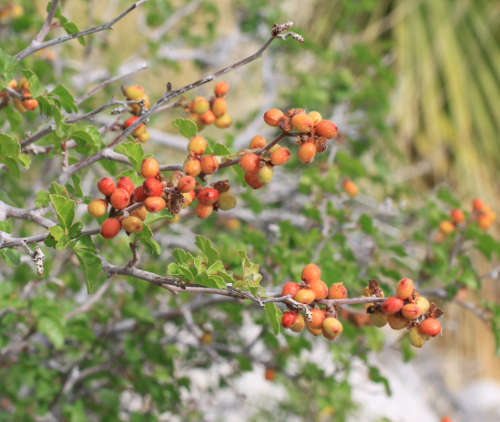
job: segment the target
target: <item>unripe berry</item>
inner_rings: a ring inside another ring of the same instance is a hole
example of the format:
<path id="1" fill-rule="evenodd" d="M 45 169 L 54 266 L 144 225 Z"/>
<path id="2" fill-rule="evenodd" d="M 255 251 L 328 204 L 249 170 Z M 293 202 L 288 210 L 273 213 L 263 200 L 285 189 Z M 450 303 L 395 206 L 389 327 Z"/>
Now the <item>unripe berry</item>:
<path id="1" fill-rule="evenodd" d="M 119 232 L 121 228 L 121 224 L 119 220 L 115 218 L 109 218 L 105 220 L 104 221 L 101 226 L 101 234 L 104 238 L 109 239 L 110 239 L 116 236 Z"/>
<path id="2" fill-rule="evenodd" d="M 295 322 L 290 328 L 295 332 L 302 332 L 305 326 L 305 321 L 302 315 L 301 314 L 297 314 L 297 317 Z"/>
<path id="3" fill-rule="evenodd" d="M 201 131 L 205 126 L 201 120 L 200 116 L 198 114 L 194 113 L 192 113 L 191 115 L 190 113 L 189 119 L 194 122 L 197 126 L 198 131 Z"/>
<path id="4" fill-rule="evenodd" d="M 293 298 L 300 289 L 300 287 L 298 283 L 292 282 L 288 282 L 283 285 L 282 290 L 282 296 L 290 295 Z"/>
<path id="5" fill-rule="evenodd" d="M 409 320 L 413 320 L 418 318 L 421 314 L 421 310 L 419 306 L 417 304 L 413 303 L 409 303 L 404 305 L 401 310 L 401 313 L 403 317 Z"/>
<path id="6" fill-rule="evenodd" d="M 263 185 L 267 184 L 271 182 L 273 177 L 273 167 L 269 165 L 266 165 L 259 169 L 259 170 L 257 174 L 259 180 Z"/>
<path id="7" fill-rule="evenodd" d="M 197 216 L 201 219 L 205 219 L 209 217 L 213 210 L 213 205 L 206 205 L 199 203 L 198 203 L 195 210 Z"/>
<path id="8" fill-rule="evenodd" d="M 26 99 L 22 102 L 24 107 L 28 110 L 32 111 L 36 109 L 38 106 L 38 102 L 36 99 L 30 98 L 32 99 Z"/>
<path id="9" fill-rule="evenodd" d="M 200 115 L 204 113 L 210 109 L 210 105 L 208 100 L 204 97 L 195 97 L 192 103 L 192 109 L 195 113 Z"/>
<path id="10" fill-rule="evenodd" d="M 448 235 L 452 233 L 454 231 L 455 227 L 450 221 L 445 220 L 440 223 L 439 228 L 440 232 L 444 234 L 444 235 Z"/>
<path id="11" fill-rule="evenodd" d="M 110 202 L 112 206 L 116 209 L 120 210 L 126 208 L 130 201 L 130 195 L 128 191 L 122 188 L 118 188 L 111 194 L 110 198 Z"/>
<path id="12" fill-rule="evenodd" d="M 142 185 L 135 188 L 133 195 L 133 201 L 136 202 L 142 202 L 146 199 L 147 195 L 145 194 L 143 186 Z"/>
<path id="13" fill-rule="evenodd" d="M 188 151 L 193 154 L 197 155 L 201 155 L 205 153 L 207 147 L 207 143 L 206 139 L 201 136 L 197 135 L 190 140 L 190 141 L 188 145 Z"/>
<path id="14" fill-rule="evenodd" d="M 348 294 L 346 287 L 340 282 L 331 285 L 329 289 L 328 296 L 329 299 L 343 299 L 347 298 Z"/>
<path id="15" fill-rule="evenodd" d="M 222 115 L 215 120 L 215 126 L 219 128 L 226 128 L 230 127 L 232 123 L 232 119 L 230 115 L 227 113 L 226 113 Z"/>
<path id="16" fill-rule="evenodd" d="M 314 291 L 308 288 L 301 288 L 297 293 L 294 298 L 296 301 L 301 303 L 308 304 L 312 303 L 315 299 L 315 296 Z"/>
<path id="17" fill-rule="evenodd" d="M 477 198 L 473 200 L 472 205 L 474 211 L 482 211 L 484 207 L 484 204 L 482 200 Z"/>
<path id="18" fill-rule="evenodd" d="M 411 345 L 415 347 L 420 348 L 422 347 L 426 340 L 424 336 L 419 331 L 418 327 L 411 327 L 408 334 L 408 337 Z"/>
<path id="19" fill-rule="evenodd" d="M 310 323 L 307 323 L 313 328 L 321 328 L 324 320 L 325 320 L 326 316 L 326 314 L 325 310 L 319 309 L 312 309 L 311 312 L 312 319 Z"/>
<path id="20" fill-rule="evenodd" d="M 306 321 L 306 327 L 309 332 L 315 336 L 318 336 L 322 334 L 322 328 L 315 328 L 311 327 Z"/>
<path id="21" fill-rule="evenodd" d="M 186 174 L 194 177 L 198 176 L 201 172 L 201 164 L 199 159 L 193 157 L 189 157 L 185 162 L 183 167 L 184 171 Z"/>
<path id="22" fill-rule="evenodd" d="M 220 97 L 225 95 L 229 92 L 230 88 L 229 84 L 227 82 L 223 81 L 219 81 L 215 86 L 214 89 L 214 93 L 216 97 Z"/>
<path id="23" fill-rule="evenodd" d="M 308 283 L 308 287 L 313 291 L 315 295 L 315 299 L 318 300 L 324 299 L 327 297 L 328 293 L 328 288 L 326 284 L 321 280 L 315 280 L 313 281 Z"/>
<path id="24" fill-rule="evenodd" d="M 198 193 L 197 198 L 200 204 L 207 205 L 212 205 L 217 201 L 219 197 L 219 193 L 216 189 L 212 188 L 204 188 Z"/>
<path id="25" fill-rule="evenodd" d="M 160 170 L 160 166 L 157 160 L 153 158 L 147 158 L 145 159 L 144 159 L 141 165 L 141 174 L 145 179 L 158 176 Z"/>
<path id="26" fill-rule="evenodd" d="M 267 142 L 266 143 L 266 139 L 263 136 L 259 135 L 257 135 L 252 138 L 252 139 L 249 146 L 251 150 L 252 149 L 260 149 L 265 147 Z"/>
<path id="27" fill-rule="evenodd" d="M 308 113 L 309 117 L 312 119 L 314 127 L 315 126 L 322 120 L 322 118 L 321 114 L 317 111 L 312 111 Z"/>
<path id="28" fill-rule="evenodd" d="M 227 105 L 225 99 L 220 97 L 214 99 L 211 109 L 215 117 L 220 117 L 226 113 L 227 109 Z"/>
<path id="29" fill-rule="evenodd" d="M 433 337 L 437 336 L 441 331 L 441 325 L 439 321 L 437 319 L 433 318 L 427 318 L 420 324 L 419 328 L 421 333 L 425 335 L 427 335 Z"/>
<path id="30" fill-rule="evenodd" d="M 206 155 L 202 156 L 200 161 L 201 169 L 204 174 L 211 174 L 215 172 L 217 170 L 218 166 L 218 162 L 217 158 L 213 155 Z"/>
<path id="31" fill-rule="evenodd" d="M 492 223 L 492 219 L 491 218 L 488 214 L 484 213 L 481 213 L 477 218 L 477 222 L 480 228 L 484 230 L 486 230 L 490 227 Z"/>
<path id="32" fill-rule="evenodd" d="M 144 193 L 148 196 L 155 196 L 153 197 L 161 196 L 163 192 L 163 188 L 162 184 L 158 179 L 154 178 L 149 178 L 144 181 L 143 185 Z"/>
<path id="33" fill-rule="evenodd" d="M 275 371 L 273 368 L 267 367 L 266 366 L 265 373 L 265 379 L 272 382 L 275 378 Z"/>
<path id="34" fill-rule="evenodd" d="M 295 129 L 296 130 L 301 133 L 308 133 L 312 131 L 313 125 L 313 121 L 311 117 L 306 114 L 297 114 L 292 117 L 292 124 Z"/>
<path id="35" fill-rule="evenodd" d="M 190 176 L 183 176 L 178 182 L 177 187 L 180 193 L 185 193 L 193 191 L 196 185 L 196 181 L 194 177 Z"/>
<path id="36" fill-rule="evenodd" d="M 164 199 L 162 197 L 158 196 L 149 196 L 144 202 L 144 204 L 148 212 L 154 213 L 158 212 L 162 210 L 166 207 L 166 203 Z"/>
<path id="37" fill-rule="evenodd" d="M 259 169 L 259 164 L 260 158 L 257 154 L 251 153 L 245 153 L 241 158 L 239 162 L 240 167 L 247 173 L 256 173 Z"/>
<path id="38" fill-rule="evenodd" d="M 132 181 L 129 177 L 125 176 L 119 179 L 117 185 L 118 188 L 125 189 L 131 195 L 134 190 L 134 185 Z"/>
<path id="39" fill-rule="evenodd" d="M 417 304 L 420 310 L 420 315 L 426 314 L 428 311 L 430 307 L 430 304 L 426 297 L 422 296 L 418 296 L 415 303 Z"/>
<path id="40" fill-rule="evenodd" d="M 398 313 L 390 315 L 387 316 L 387 321 L 392 329 L 399 330 L 404 328 L 408 326 L 408 321 Z"/>
<path id="41" fill-rule="evenodd" d="M 459 209 L 453 209 L 450 213 L 450 217 L 453 223 L 454 222 L 456 224 L 460 224 L 464 222 L 465 220 L 465 216 L 463 212 Z"/>
<path id="42" fill-rule="evenodd" d="M 377 327 L 382 327 L 386 325 L 387 321 L 387 316 L 381 312 L 375 312 L 371 314 L 370 315 L 370 320 L 371 324 Z"/>
<path id="43" fill-rule="evenodd" d="M 219 209 L 226 211 L 232 209 L 236 206 L 236 198 L 230 190 L 219 194 L 219 198 L 217 202 Z"/>
<path id="44" fill-rule="evenodd" d="M 278 109 L 271 109 L 267 111 L 266 111 L 264 115 L 264 121 L 269 125 L 275 127 L 279 125 L 280 120 L 284 115 L 282 111 Z"/>
<path id="45" fill-rule="evenodd" d="M 311 263 L 305 266 L 302 271 L 301 276 L 302 280 L 306 282 L 307 283 L 309 283 L 313 281 L 320 280 L 321 275 L 321 271 L 319 267 L 315 264 Z"/>
<path id="46" fill-rule="evenodd" d="M 143 205 L 138 208 L 130 212 L 131 215 L 141 219 L 141 220 L 145 220 L 147 216 L 147 210 L 145 206 Z"/>
<path id="47" fill-rule="evenodd" d="M 310 163 L 314 160 L 316 153 L 317 150 L 315 144 L 311 142 L 306 142 L 301 145 L 298 150 L 298 157 L 301 162 L 306 164 Z"/>
<path id="48" fill-rule="evenodd" d="M 342 323 L 336 318 L 332 317 L 327 317 L 323 322 L 322 326 L 322 330 L 324 337 L 325 337 L 332 340 L 336 338 L 342 333 L 343 329 Z"/>
<path id="49" fill-rule="evenodd" d="M 136 85 L 132 85 L 123 89 L 124 93 L 128 100 L 138 101 L 142 100 L 145 94 L 145 92 L 142 86 Z"/>
<path id="50" fill-rule="evenodd" d="M 414 284 L 412 280 L 408 278 L 402 278 L 398 283 L 396 291 L 397 297 L 404 300 L 404 299 L 408 299 L 412 294 L 414 289 Z"/>
<path id="51" fill-rule="evenodd" d="M 281 322 L 282 326 L 286 328 L 290 328 L 296 321 L 297 317 L 297 313 L 289 311 L 283 313 Z"/>
<path id="52" fill-rule="evenodd" d="M 184 199 L 184 207 L 188 207 L 194 200 L 196 198 L 196 194 L 194 190 L 186 193 L 183 193 Z"/>
<path id="53" fill-rule="evenodd" d="M 115 183 L 112 179 L 108 177 L 104 177 L 99 181 L 97 186 L 99 191 L 105 195 L 105 196 L 109 196 L 115 191 L 116 187 Z"/>
<path id="54" fill-rule="evenodd" d="M 285 147 L 280 147 L 271 153 L 271 162 L 272 164 L 277 166 L 279 165 L 283 165 L 287 162 L 290 157 L 290 151 Z"/>
<path id="55" fill-rule="evenodd" d="M 136 233 L 141 232 L 143 228 L 143 224 L 141 219 L 135 216 L 131 215 L 122 220 L 122 226 L 128 234 L 129 233 Z"/>
<path id="56" fill-rule="evenodd" d="M 264 186 L 260 181 L 257 173 L 247 172 L 244 177 L 247 184 L 254 189 L 258 189 Z"/>
<path id="57" fill-rule="evenodd" d="M 144 143 L 148 141 L 150 136 L 146 129 L 145 131 L 136 136 L 135 139 L 142 143 Z"/>
<path id="58" fill-rule="evenodd" d="M 393 296 L 387 299 L 381 306 L 383 312 L 390 315 L 396 313 L 400 311 L 404 304 L 403 300 L 397 297 Z"/>
<path id="59" fill-rule="evenodd" d="M 108 205 L 106 201 L 102 199 L 94 199 L 89 202 L 88 207 L 88 212 L 93 216 L 97 218 L 101 217 L 106 214 Z"/>
<path id="60" fill-rule="evenodd" d="M 18 112 L 23 113 L 27 111 L 27 110 L 24 106 L 22 102 L 22 101 L 15 97 L 11 100 L 13 100 L 14 106 Z"/>
<path id="61" fill-rule="evenodd" d="M 321 120 L 315 127 L 315 133 L 320 136 L 329 139 L 334 138 L 337 136 L 338 132 L 337 126 L 332 122 L 328 120 Z"/>
<path id="62" fill-rule="evenodd" d="M 343 188 L 344 190 L 349 196 L 354 197 L 358 195 L 358 188 L 355 183 L 349 180 L 346 180 L 343 185 Z"/>
<path id="63" fill-rule="evenodd" d="M 209 125 L 215 122 L 216 118 L 215 114 L 210 110 L 209 110 L 199 116 L 202 122 L 206 125 Z"/>

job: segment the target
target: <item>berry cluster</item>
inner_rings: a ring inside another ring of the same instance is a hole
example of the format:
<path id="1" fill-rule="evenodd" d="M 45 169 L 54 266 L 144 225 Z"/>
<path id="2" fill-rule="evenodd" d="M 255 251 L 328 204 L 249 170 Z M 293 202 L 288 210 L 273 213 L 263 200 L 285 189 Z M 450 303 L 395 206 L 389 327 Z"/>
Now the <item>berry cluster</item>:
<path id="1" fill-rule="evenodd" d="M 372 324 L 378 327 L 382 327 L 388 323 L 391 328 L 397 330 L 405 328 L 409 329 L 409 339 L 411 344 L 415 347 L 422 347 L 425 342 L 431 337 L 437 336 L 441 331 L 441 324 L 437 319 L 442 315 L 442 311 L 433 303 L 423 296 L 419 295 L 418 291 L 414 288 L 414 284 L 412 280 L 408 278 L 403 278 L 398 283 L 396 290 L 396 296 L 389 297 L 381 304 L 373 304 L 367 305 L 367 311 L 370 316 L 370 320 Z M 377 281 L 371 281 L 369 286 L 364 292 L 366 296 L 374 296 L 383 297 L 383 293 L 378 286 Z"/>
<path id="2" fill-rule="evenodd" d="M 199 132 L 207 125 L 214 124 L 219 128 L 228 128 L 232 123 L 232 118 L 227 112 L 227 105 L 224 96 L 228 93 L 230 88 L 228 83 L 224 81 L 220 81 L 215 85 L 214 90 L 215 96 L 209 99 L 201 96 L 196 97 L 186 106 L 186 112 L 190 114 L 189 118 L 197 125 Z"/>
<path id="3" fill-rule="evenodd" d="M 290 133 L 292 129 L 298 132 L 297 143 L 299 145 L 298 154 L 299 160 L 303 163 L 311 163 L 314 159 L 317 152 L 324 152 L 327 148 L 327 140 L 337 137 L 338 131 L 337 126 L 332 122 L 328 120 L 323 120 L 321 115 L 318 111 L 313 111 L 306 113 L 303 109 L 293 108 L 284 113 L 278 109 L 270 109 L 264 115 L 264 120 L 268 125 L 281 128 L 285 132 Z"/>
<path id="4" fill-rule="evenodd" d="M 472 212 L 471 216 L 472 220 L 476 222 L 481 229 L 487 230 L 496 219 L 496 215 L 494 211 L 480 199 L 474 199 L 472 203 Z M 455 228 L 466 221 L 465 213 L 459 209 L 453 209 L 450 213 L 450 219 L 441 221 L 439 228 L 440 236 L 447 236 L 454 232 Z M 439 236 L 437 240 L 440 240 Z"/>
<path id="5" fill-rule="evenodd" d="M 21 99 L 13 96 L 12 101 L 13 99 L 14 106 L 18 111 L 22 113 L 35 110 L 38 106 L 38 101 L 32 97 L 32 95 L 30 91 L 29 82 L 26 78 L 22 77 L 18 82 L 14 79 L 9 82 L 8 85 L 9 88 L 14 90 L 21 95 Z M 0 93 L 0 108 L 6 106 L 8 103 L 10 95 L 7 90 L 2 90 Z"/>
<path id="6" fill-rule="evenodd" d="M 122 87 L 122 91 L 126 98 L 131 101 L 135 101 L 142 102 L 142 104 L 131 104 L 130 109 L 131 113 L 135 115 L 140 115 L 143 109 L 150 109 L 150 103 L 148 95 L 145 93 L 144 88 L 138 85 L 132 85 L 125 88 Z"/>

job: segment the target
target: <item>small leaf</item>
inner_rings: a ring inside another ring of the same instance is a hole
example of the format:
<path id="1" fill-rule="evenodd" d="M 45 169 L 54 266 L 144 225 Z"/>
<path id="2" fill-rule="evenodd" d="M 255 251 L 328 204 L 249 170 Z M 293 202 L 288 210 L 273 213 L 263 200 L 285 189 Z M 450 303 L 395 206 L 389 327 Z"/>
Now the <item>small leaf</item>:
<path id="1" fill-rule="evenodd" d="M 133 142 L 127 142 L 119 145 L 115 150 L 117 152 L 125 155 L 128 157 L 136 171 L 140 171 L 141 165 L 144 158 L 144 152 L 142 147 L 139 143 Z"/>
<path id="2" fill-rule="evenodd" d="M 59 221 L 65 230 L 68 230 L 72 223 L 75 215 L 75 202 L 72 200 L 62 195 L 56 194 L 52 194 L 50 197 L 51 202 L 57 215 Z"/>
<path id="3" fill-rule="evenodd" d="M 179 130 L 180 134 L 188 139 L 190 139 L 196 135 L 197 133 L 197 128 L 196 124 L 192 121 L 188 119 L 184 119 L 180 118 L 175 120 L 173 120 L 175 121 L 171 124 Z"/>
<path id="4" fill-rule="evenodd" d="M 208 259 L 208 264 L 210 265 L 219 259 L 219 253 L 215 248 L 210 240 L 205 237 L 198 235 L 196 237 L 195 244 L 200 250 Z"/>
<path id="5" fill-rule="evenodd" d="M 64 345 L 64 328 L 60 321 L 46 316 L 42 316 L 38 321 L 36 330 L 46 335 L 58 350 Z"/>
<path id="6" fill-rule="evenodd" d="M 220 143 L 216 143 L 213 147 L 213 154 L 221 156 L 226 155 L 230 155 L 231 153 L 231 152 L 225 145 Z"/>
<path id="7" fill-rule="evenodd" d="M 50 93 L 58 97 L 64 110 L 69 113 L 78 111 L 78 107 L 76 105 L 73 97 L 69 91 L 62 85 L 57 85 Z"/>
<path id="8" fill-rule="evenodd" d="M 275 335 L 279 334 L 280 330 L 281 312 L 275 304 L 271 302 L 264 304 L 266 315 L 270 323 L 272 328 Z"/>
<path id="9" fill-rule="evenodd" d="M 87 249 L 79 248 L 75 248 L 75 253 L 81 266 L 81 268 L 85 278 L 87 289 L 88 294 L 92 294 L 96 292 L 99 285 L 103 277 L 102 265 L 100 259 L 92 252 Z"/>
<path id="10" fill-rule="evenodd" d="M 56 225 L 49 228 L 49 232 L 56 242 L 58 241 L 64 236 L 65 232 L 63 228 L 60 226 Z"/>

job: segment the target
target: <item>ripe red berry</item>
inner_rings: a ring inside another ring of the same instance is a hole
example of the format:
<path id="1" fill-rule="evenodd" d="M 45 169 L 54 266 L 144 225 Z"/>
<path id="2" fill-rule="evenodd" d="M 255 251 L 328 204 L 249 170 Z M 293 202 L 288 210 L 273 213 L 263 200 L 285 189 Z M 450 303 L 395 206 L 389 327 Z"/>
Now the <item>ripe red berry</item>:
<path id="1" fill-rule="evenodd" d="M 122 188 L 117 188 L 112 194 L 110 198 L 110 202 L 112 206 L 116 209 L 120 210 L 126 208 L 130 201 L 130 195 L 128 191 Z"/>
<path id="2" fill-rule="evenodd" d="M 229 84 L 227 82 L 223 81 L 219 81 L 215 86 L 214 89 L 214 93 L 216 97 L 220 97 L 225 95 L 229 92 L 230 88 Z"/>
<path id="3" fill-rule="evenodd" d="M 247 172 L 244 177 L 247 184 L 254 189 L 258 189 L 264 186 L 260 181 L 258 175 L 258 173 L 253 173 Z"/>
<path id="4" fill-rule="evenodd" d="M 116 218 L 109 218 L 105 220 L 104 221 L 101 226 L 101 234 L 104 238 L 109 239 L 110 239 L 116 236 L 119 232 L 121 228 L 121 224 L 119 220 Z"/>
<path id="5" fill-rule="evenodd" d="M 159 174 L 160 166 L 157 160 L 153 158 L 148 158 L 144 159 L 141 165 L 141 173 L 144 178 L 156 177 Z"/>
<path id="6" fill-rule="evenodd" d="M 144 189 L 142 185 L 135 188 L 133 195 L 133 198 L 134 202 L 143 202 L 146 198 L 147 197 L 144 191 Z"/>
<path id="7" fill-rule="evenodd" d="M 99 191 L 105 195 L 105 196 L 109 196 L 113 193 L 116 188 L 115 182 L 110 178 L 108 177 L 104 177 L 99 181 L 97 186 L 98 186 Z"/>
<path id="8" fill-rule="evenodd" d="M 263 136 L 257 135 L 252 138 L 252 139 L 249 146 L 251 150 L 252 149 L 260 149 L 265 147 L 266 145 L 266 140 Z"/>
<path id="9" fill-rule="evenodd" d="M 245 153 L 241 158 L 239 164 L 242 169 L 247 173 L 254 173 L 258 171 L 259 169 L 259 164 L 260 158 L 257 154 L 251 153 Z"/>
<path id="10" fill-rule="evenodd" d="M 288 312 L 284 312 L 282 316 L 282 326 L 286 328 L 290 328 L 295 322 L 297 318 L 297 313 L 289 311 Z"/>
<path id="11" fill-rule="evenodd" d="M 282 111 L 278 109 L 269 109 L 264 115 L 264 121 L 269 125 L 275 127 L 279 125 L 280 120 L 284 115 Z"/>
<path id="12" fill-rule="evenodd" d="M 132 181 L 129 177 L 125 176 L 123 177 L 122 177 L 118 180 L 117 187 L 120 188 L 124 189 L 130 193 L 131 195 L 134 190 L 134 185 Z"/>
<path id="13" fill-rule="evenodd" d="M 400 311 L 404 304 L 403 300 L 397 297 L 393 296 L 388 298 L 387 299 L 381 306 L 383 312 L 390 315 Z"/>
<path id="14" fill-rule="evenodd" d="M 337 136 L 338 132 L 337 126 L 332 122 L 328 120 L 321 120 L 315 127 L 315 133 L 318 135 L 329 139 L 334 138 Z"/>
<path id="15" fill-rule="evenodd" d="M 434 318 L 427 318 L 421 323 L 419 328 L 421 333 L 425 335 L 427 335 L 433 337 L 437 336 L 441 331 L 441 325 L 439 321 Z"/>
<path id="16" fill-rule="evenodd" d="M 177 187 L 180 193 L 185 193 L 193 191 L 196 185 L 196 181 L 194 177 L 190 176 L 183 176 L 178 182 Z"/>
<path id="17" fill-rule="evenodd" d="M 414 284 L 412 280 L 408 278 L 402 278 L 398 283 L 396 290 L 397 296 L 401 299 L 407 299 L 412 295 L 414 288 Z"/>
<path id="18" fill-rule="evenodd" d="M 192 157 L 190 157 L 185 161 L 184 166 L 184 172 L 189 175 L 194 177 L 198 176 L 201 172 L 201 164 L 199 159 Z"/>
<path id="19" fill-rule="evenodd" d="M 282 289 L 282 296 L 290 295 L 293 298 L 300 289 L 300 287 L 298 283 L 292 282 L 289 282 L 285 283 Z"/>
<path id="20" fill-rule="evenodd" d="M 205 174 L 211 174 L 215 172 L 217 170 L 218 166 L 218 162 L 217 158 L 213 155 L 208 154 L 210 155 L 205 155 L 201 157 L 200 163 L 202 172 Z"/>
<path id="21" fill-rule="evenodd" d="M 312 263 L 310 263 L 305 266 L 302 271 L 302 280 L 306 282 L 307 283 L 309 283 L 313 281 L 319 280 L 321 276 L 321 272 L 320 268 L 316 265 Z"/>
<path id="22" fill-rule="evenodd" d="M 314 160 L 316 153 L 317 150 L 315 144 L 311 142 L 306 142 L 301 145 L 298 150 L 298 157 L 301 162 L 306 164 L 310 163 Z"/>
<path id="23" fill-rule="evenodd" d="M 484 204 L 482 200 L 477 198 L 475 199 L 474 199 L 472 203 L 473 209 L 475 211 L 482 211 L 484 207 Z"/>
<path id="24" fill-rule="evenodd" d="M 216 117 L 213 111 L 209 110 L 204 113 L 200 115 L 200 118 L 203 123 L 207 125 L 209 125 L 215 122 L 216 118 Z"/>
<path id="25" fill-rule="evenodd" d="M 272 164 L 277 166 L 282 165 L 286 163 L 290 157 L 290 151 L 285 147 L 280 147 L 271 153 L 271 162 Z"/>
<path id="26" fill-rule="evenodd" d="M 201 155 L 204 154 L 207 147 L 207 143 L 206 139 L 201 136 L 197 135 L 190 140 L 190 141 L 188 145 L 188 151 L 193 154 L 197 155 Z"/>
<path id="27" fill-rule="evenodd" d="M 205 205 L 201 203 L 198 203 L 195 210 L 197 216 L 201 219 L 205 219 L 209 217 L 213 211 L 213 205 Z"/>
<path id="28" fill-rule="evenodd" d="M 153 213 L 158 212 L 162 210 L 166 207 L 166 203 L 164 199 L 162 197 L 158 196 L 149 196 L 144 202 L 145 207 L 148 211 Z"/>
<path id="29" fill-rule="evenodd" d="M 460 224 L 464 222 L 465 220 L 465 216 L 463 212 L 459 209 L 453 209 L 450 213 L 450 217 L 453 223 L 454 222 L 456 224 Z"/>
<path id="30" fill-rule="evenodd" d="M 106 214 L 108 205 L 106 201 L 102 199 L 94 199 L 89 202 L 88 207 L 88 212 L 93 216 L 97 218 L 104 216 Z"/>
<path id="31" fill-rule="evenodd" d="M 200 204 L 207 205 L 212 205 L 217 201 L 219 197 L 219 193 L 216 189 L 212 188 L 204 188 L 198 193 L 197 198 Z"/>
<path id="32" fill-rule="evenodd" d="M 347 298 L 348 294 L 347 290 L 343 283 L 339 282 L 340 283 L 335 283 L 330 286 L 328 294 L 328 298 L 331 299 L 343 299 Z"/>
<path id="33" fill-rule="evenodd" d="M 163 187 L 161 183 L 158 179 L 154 178 L 149 178 L 144 181 L 143 185 L 144 193 L 148 196 L 153 196 L 157 197 L 162 195 L 163 189 Z"/>
<path id="34" fill-rule="evenodd" d="M 267 367 L 266 366 L 265 373 L 265 379 L 272 382 L 275 378 L 275 371 L 273 368 Z"/>

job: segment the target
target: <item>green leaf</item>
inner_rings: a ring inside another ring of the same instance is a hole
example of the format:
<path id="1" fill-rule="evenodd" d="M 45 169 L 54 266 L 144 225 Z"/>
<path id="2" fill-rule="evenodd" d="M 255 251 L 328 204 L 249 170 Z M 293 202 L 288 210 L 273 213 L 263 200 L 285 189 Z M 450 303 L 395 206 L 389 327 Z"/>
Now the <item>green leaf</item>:
<path id="1" fill-rule="evenodd" d="M 42 316 L 38 321 L 36 330 L 46 335 L 48 338 L 54 345 L 56 349 L 60 349 L 64 344 L 64 328 L 62 324 L 59 320 L 52 318 L 48 316 Z"/>
<path id="2" fill-rule="evenodd" d="M 30 92 L 33 97 L 37 97 L 41 95 L 43 92 L 43 88 L 36 74 L 32 71 L 28 69 L 26 69 L 22 71 L 24 77 L 28 80 Z"/>
<path id="3" fill-rule="evenodd" d="M 172 251 L 172 254 L 177 263 L 182 264 L 191 264 L 193 261 L 193 256 L 188 252 L 182 249 L 177 248 Z"/>
<path id="4" fill-rule="evenodd" d="M 51 235 L 54 239 L 57 242 L 62 239 L 62 238 L 65 234 L 65 233 L 64 229 L 60 226 L 58 225 L 56 225 L 49 228 L 49 231 Z"/>
<path id="5" fill-rule="evenodd" d="M 192 121 L 188 119 L 184 119 L 180 118 L 175 120 L 173 120 L 175 121 L 171 124 L 179 130 L 180 134 L 188 139 L 190 139 L 196 135 L 197 133 L 197 128 L 196 124 Z"/>
<path id="6" fill-rule="evenodd" d="M 142 162 L 144 158 L 144 152 L 141 144 L 134 142 L 126 142 L 122 143 L 117 147 L 115 149 L 116 152 L 126 155 L 128 157 L 136 171 L 140 171 Z"/>
<path id="7" fill-rule="evenodd" d="M 455 199 L 449 190 L 445 188 L 440 188 L 437 194 L 437 197 L 442 201 L 454 207 L 459 207 L 460 203 Z"/>
<path id="8" fill-rule="evenodd" d="M 153 239 L 153 233 L 148 225 L 144 225 L 143 230 L 139 233 L 135 234 L 137 240 L 138 240 L 145 245 L 149 253 L 156 255 L 160 255 L 161 251 L 160 245 Z"/>
<path id="9" fill-rule="evenodd" d="M 389 383 L 389 381 L 383 376 L 382 376 L 378 368 L 376 367 L 370 366 L 369 369 L 369 378 L 373 381 L 377 383 L 382 383 L 384 386 L 387 395 L 391 397 L 392 393 Z"/>
<path id="10" fill-rule="evenodd" d="M 0 133 L 0 155 L 1 153 L 0 159 L 3 156 L 13 157 L 17 157 L 20 152 L 20 145 L 18 141 L 12 137 L 4 133 Z"/>
<path id="11" fill-rule="evenodd" d="M 264 305 L 266 316 L 270 323 L 272 328 L 275 335 L 279 334 L 280 330 L 281 312 L 275 304 L 271 302 L 269 302 Z"/>
<path id="12" fill-rule="evenodd" d="M 358 221 L 361 227 L 362 231 L 366 233 L 367 234 L 373 234 L 374 230 L 374 229 L 371 218 L 365 214 L 362 214 L 359 219 Z"/>
<path id="13" fill-rule="evenodd" d="M 78 111 L 78 107 L 76 105 L 73 97 L 69 91 L 62 85 L 57 85 L 50 93 L 58 97 L 64 110 L 69 113 Z"/>
<path id="14" fill-rule="evenodd" d="M 81 268 L 85 278 L 88 294 L 92 294 L 96 292 L 99 285 L 103 277 L 102 265 L 100 260 L 95 253 L 85 248 L 75 248 L 75 254 L 81 266 Z"/>
<path id="15" fill-rule="evenodd" d="M 223 155 L 230 155 L 231 153 L 231 152 L 225 145 L 220 143 L 216 143 L 213 147 L 213 154 L 216 155 L 222 156 Z"/>
<path id="16" fill-rule="evenodd" d="M 15 73 L 17 73 L 19 68 L 19 63 L 14 57 L 7 54 L 4 50 L 0 48 L 0 88 L 5 87 L 13 78 Z"/>
<path id="17" fill-rule="evenodd" d="M 195 243 L 202 253 L 207 257 L 209 262 L 208 263 L 209 265 L 213 263 L 219 259 L 219 254 L 218 252 L 213 245 L 210 240 L 202 236 L 198 235 L 196 238 Z"/>
<path id="18" fill-rule="evenodd" d="M 72 22 L 66 22 L 62 25 L 64 29 L 69 35 L 75 34 L 79 32 L 79 30 L 76 24 Z M 78 42 L 82 45 L 84 46 L 85 45 L 85 41 L 84 37 L 77 37 Z"/>
<path id="19" fill-rule="evenodd" d="M 56 213 L 59 221 L 65 230 L 68 230 L 72 223 L 75 215 L 75 202 L 72 200 L 62 195 L 56 194 L 51 194 L 50 199 Z"/>

